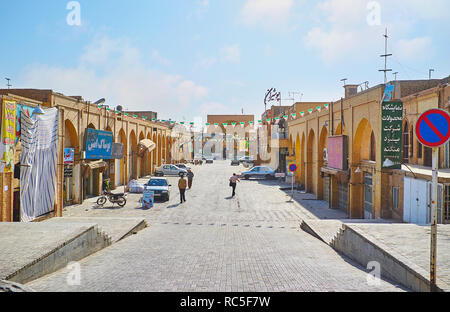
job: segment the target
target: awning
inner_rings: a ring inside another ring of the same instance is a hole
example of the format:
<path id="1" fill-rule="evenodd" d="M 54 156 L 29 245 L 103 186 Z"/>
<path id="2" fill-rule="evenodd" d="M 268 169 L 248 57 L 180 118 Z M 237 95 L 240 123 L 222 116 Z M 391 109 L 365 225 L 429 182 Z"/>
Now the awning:
<path id="1" fill-rule="evenodd" d="M 104 161 L 94 161 L 92 162 L 84 163 L 83 166 L 83 174 L 84 178 L 87 178 L 89 175 L 91 170 L 100 169 L 100 171 L 102 171 L 109 165 Z"/>
<path id="2" fill-rule="evenodd" d="M 145 140 L 141 140 L 138 145 L 139 149 L 139 151 L 138 153 L 140 157 L 143 157 L 146 151 L 151 152 L 156 148 L 156 145 L 152 140 L 148 139 L 143 139 Z"/>

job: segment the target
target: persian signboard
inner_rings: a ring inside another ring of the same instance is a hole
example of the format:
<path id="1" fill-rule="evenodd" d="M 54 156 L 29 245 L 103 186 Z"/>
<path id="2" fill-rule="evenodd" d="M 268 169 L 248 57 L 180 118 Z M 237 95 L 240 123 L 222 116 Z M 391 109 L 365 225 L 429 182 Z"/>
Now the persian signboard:
<path id="1" fill-rule="evenodd" d="M 383 164 L 388 158 L 394 165 L 385 168 L 394 169 L 401 169 L 402 159 L 402 133 L 403 111 L 403 102 L 382 102 L 381 145 L 381 160 Z"/>
<path id="2" fill-rule="evenodd" d="M 328 154 L 328 163 L 327 167 L 342 170 L 347 170 L 348 166 L 348 136 L 333 136 L 328 138 L 327 150 Z"/>
<path id="3" fill-rule="evenodd" d="M 113 136 L 112 132 L 98 130 L 87 128 L 85 133 L 86 137 L 86 154 L 85 159 L 111 159 L 112 147 L 112 140 Z"/>

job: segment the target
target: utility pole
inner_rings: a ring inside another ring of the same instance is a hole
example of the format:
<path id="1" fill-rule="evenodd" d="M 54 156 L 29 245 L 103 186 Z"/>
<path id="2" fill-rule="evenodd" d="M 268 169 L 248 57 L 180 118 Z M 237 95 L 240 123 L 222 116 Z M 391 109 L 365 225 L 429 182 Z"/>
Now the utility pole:
<path id="1" fill-rule="evenodd" d="M 397 76 L 398 72 L 394 72 L 396 73 L 393 73 L 394 77 L 394 81 L 397 81 Z"/>
<path id="2" fill-rule="evenodd" d="M 380 56 L 381 58 L 382 56 L 385 60 L 385 62 L 384 69 L 378 71 L 383 72 L 384 72 L 384 84 L 388 83 L 387 82 L 387 72 L 392 71 L 392 69 L 387 69 L 387 58 L 390 56 L 392 56 L 392 54 L 388 54 L 387 51 L 388 45 L 387 47 L 388 41 L 388 31 L 386 27 L 385 34 L 382 36 L 385 37 L 385 54 Z"/>

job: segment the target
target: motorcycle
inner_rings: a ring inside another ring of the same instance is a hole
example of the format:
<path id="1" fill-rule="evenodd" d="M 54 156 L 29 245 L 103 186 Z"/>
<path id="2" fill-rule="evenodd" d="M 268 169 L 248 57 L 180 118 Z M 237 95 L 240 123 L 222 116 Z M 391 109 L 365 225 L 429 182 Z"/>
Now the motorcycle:
<path id="1" fill-rule="evenodd" d="M 97 203 L 97 205 L 102 206 L 109 200 L 111 203 L 115 204 L 117 203 L 120 207 L 124 207 L 126 204 L 126 194 L 122 193 L 113 193 L 105 191 L 104 191 L 102 196 L 98 198 Z"/>

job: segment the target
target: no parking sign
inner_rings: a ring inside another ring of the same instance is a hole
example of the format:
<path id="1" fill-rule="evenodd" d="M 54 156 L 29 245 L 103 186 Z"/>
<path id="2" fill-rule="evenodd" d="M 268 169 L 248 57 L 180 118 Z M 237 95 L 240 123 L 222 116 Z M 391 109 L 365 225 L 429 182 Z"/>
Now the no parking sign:
<path id="1" fill-rule="evenodd" d="M 450 118 L 449 114 L 445 111 L 441 109 L 431 109 L 421 114 L 416 124 L 416 135 L 419 141 L 424 145 L 430 147 L 438 147 L 446 143 L 450 138 Z"/>

